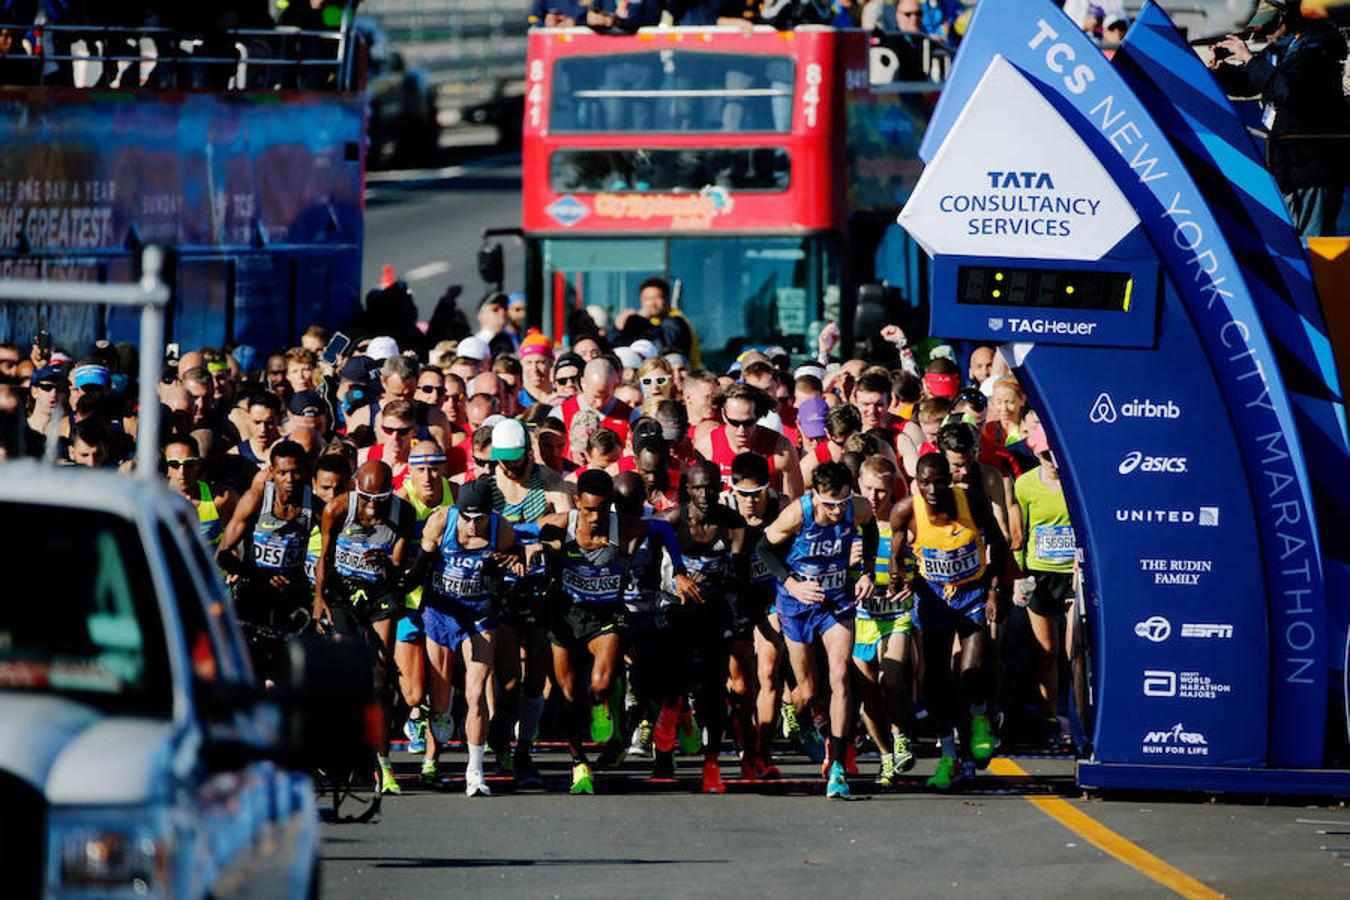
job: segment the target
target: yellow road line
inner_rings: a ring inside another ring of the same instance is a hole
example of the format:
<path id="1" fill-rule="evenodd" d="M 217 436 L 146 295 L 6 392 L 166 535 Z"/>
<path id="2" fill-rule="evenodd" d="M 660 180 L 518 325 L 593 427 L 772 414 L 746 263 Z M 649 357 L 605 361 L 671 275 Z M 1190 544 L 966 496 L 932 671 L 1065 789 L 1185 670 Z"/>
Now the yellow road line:
<path id="1" fill-rule="evenodd" d="M 1184 897 L 1210 900 L 1224 896 L 1206 885 L 1157 857 L 1098 822 L 1067 801 L 1059 797 L 1025 796 L 1026 800 L 1068 829 L 1109 855 L 1117 859 L 1161 885 Z M 1013 761 L 1005 758 L 991 760 L 990 770 L 1001 776 L 1025 776 L 1029 774 Z"/>

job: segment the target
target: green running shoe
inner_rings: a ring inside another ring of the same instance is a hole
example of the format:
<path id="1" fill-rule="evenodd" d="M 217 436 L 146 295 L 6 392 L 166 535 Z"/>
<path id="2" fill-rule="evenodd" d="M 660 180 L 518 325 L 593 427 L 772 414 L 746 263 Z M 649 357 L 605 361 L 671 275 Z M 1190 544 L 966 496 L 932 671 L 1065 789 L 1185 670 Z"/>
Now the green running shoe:
<path id="1" fill-rule="evenodd" d="M 576 763 L 573 767 L 573 782 L 569 793 L 576 795 L 594 795 L 594 789 L 590 767 L 585 763 Z"/>
<path id="2" fill-rule="evenodd" d="M 682 710 L 678 722 L 678 742 L 680 752 L 685 755 L 696 755 L 702 748 L 702 738 L 700 730 L 690 708 L 686 704 Z"/>
<path id="3" fill-rule="evenodd" d="M 426 785 L 434 785 L 438 783 L 439 779 L 438 764 L 436 759 L 424 759 L 421 768 L 421 780 Z"/>
<path id="4" fill-rule="evenodd" d="M 782 733 L 784 738 L 789 741 L 796 742 L 800 733 L 800 725 L 794 708 L 789 704 L 782 704 L 781 711 Z"/>
<path id="5" fill-rule="evenodd" d="M 515 774 L 514 762 L 512 755 L 509 750 L 494 750 L 495 762 L 498 774 L 502 776 L 514 778 Z"/>
<path id="6" fill-rule="evenodd" d="M 850 793 L 845 771 L 842 763 L 836 762 L 831 765 L 826 791 L 827 798 L 838 799 L 849 799 Z"/>
<path id="7" fill-rule="evenodd" d="M 819 732 L 815 727 L 798 729 L 798 742 L 804 754 L 814 763 L 819 764 L 825 760 L 827 749 L 826 743 Z"/>
<path id="8" fill-rule="evenodd" d="M 889 789 L 895 787 L 895 769 L 894 758 L 892 754 L 882 754 L 880 761 L 880 770 L 876 779 L 876 784 L 883 788 Z"/>
<path id="9" fill-rule="evenodd" d="M 915 758 L 909 736 L 903 733 L 895 736 L 892 757 L 896 774 L 910 771 L 915 766 Z"/>
<path id="10" fill-rule="evenodd" d="M 955 757 L 944 755 L 939 761 L 936 771 L 926 782 L 927 787 L 941 791 L 946 791 L 950 790 L 956 778 L 957 761 Z"/>
<path id="11" fill-rule="evenodd" d="M 381 777 L 381 793 L 388 795 L 401 795 L 401 788 L 393 773 L 392 766 L 387 766 L 381 763 L 380 767 Z"/>
<path id="12" fill-rule="evenodd" d="M 982 767 L 991 759 L 995 745 L 989 720 L 984 714 L 978 714 L 971 717 L 970 734 L 970 749 L 975 762 Z"/>
<path id="13" fill-rule="evenodd" d="M 614 723 L 610 712 L 608 699 L 607 701 L 591 706 L 591 719 L 590 732 L 592 741 L 602 745 L 608 743 L 614 734 Z"/>

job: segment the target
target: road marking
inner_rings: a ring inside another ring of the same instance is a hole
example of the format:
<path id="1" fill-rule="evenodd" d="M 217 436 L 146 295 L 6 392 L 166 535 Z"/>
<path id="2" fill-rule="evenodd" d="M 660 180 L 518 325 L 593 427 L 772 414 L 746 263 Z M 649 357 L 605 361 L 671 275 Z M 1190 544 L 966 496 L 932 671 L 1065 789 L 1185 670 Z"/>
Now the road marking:
<path id="1" fill-rule="evenodd" d="M 426 280 L 450 271 L 452 267 L 450 263 L 445 261 L 436 261 L 408 270 L 405 274 L 404 280 L 408 282 Z"/>
<path id="2" fill-rule="evenodd" d="M 1186 898 L 1220 898 L 1224 896 L 1108 828 L 1062 798 L 1056 797 L 1026 796 L 1026 800 L 1065 827 L 1106 853 L 1138 871 L 1159 884 Z M 1013 761 L 1005 758 L 991 760 L 990 768 L 995 774 L 1005 776 L 1025 776 L 1029 774 Z"/>

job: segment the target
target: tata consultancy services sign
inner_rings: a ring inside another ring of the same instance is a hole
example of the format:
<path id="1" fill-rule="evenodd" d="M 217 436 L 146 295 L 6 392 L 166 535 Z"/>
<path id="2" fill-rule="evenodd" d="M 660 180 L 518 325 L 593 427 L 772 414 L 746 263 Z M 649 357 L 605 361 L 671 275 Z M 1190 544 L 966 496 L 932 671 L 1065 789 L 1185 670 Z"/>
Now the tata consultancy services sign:
<path id="1" fill-rule="evenodd" d="M 1001 56 L 995 56 L 959 118 L 921 177 L 898 220 L 929 254 L 1094 261 L 1101 258 L 1139 224 L 1136 214 L 1102 166 L 1069 125 L 1025 77 Z"/>

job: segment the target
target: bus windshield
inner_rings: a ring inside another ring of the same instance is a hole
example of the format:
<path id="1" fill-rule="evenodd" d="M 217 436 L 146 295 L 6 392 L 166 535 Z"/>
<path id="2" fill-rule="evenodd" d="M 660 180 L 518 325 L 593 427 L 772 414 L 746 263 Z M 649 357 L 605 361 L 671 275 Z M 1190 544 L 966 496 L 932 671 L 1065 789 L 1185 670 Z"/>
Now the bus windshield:
<path id="1" fill-rule="evenodd" d="M 795 65 L 791 57 L 677 50 L 566 57 L 554 62 L 549 127 L 553 133 L 680 132 L 783 133 L 790 131 Z"/>
<path id="2" fill-rule="evenodd" d="M 544 264 L 550 289 L 561 290 L 564 305 L 601 306 L 612 316 L 635 305 L 639 284 L 650 275 L 666 276 L 677 283 L 677 307 L 695 325 L 704 365 L 722 365 L 748 346 L 778 344 L 794 352 L 806 352 L 805 341 L 821 297 L 826 318 L 839 315 L 839 259 L 835 239 L 821 235 L 798 237 L 767 236 L 686 238 L 561 239 L 544 241 Z"/>

